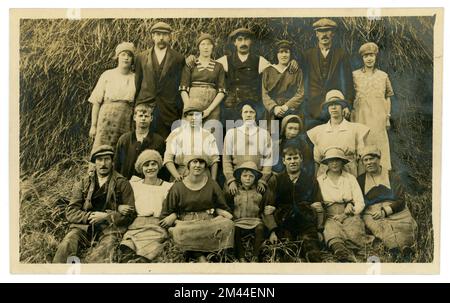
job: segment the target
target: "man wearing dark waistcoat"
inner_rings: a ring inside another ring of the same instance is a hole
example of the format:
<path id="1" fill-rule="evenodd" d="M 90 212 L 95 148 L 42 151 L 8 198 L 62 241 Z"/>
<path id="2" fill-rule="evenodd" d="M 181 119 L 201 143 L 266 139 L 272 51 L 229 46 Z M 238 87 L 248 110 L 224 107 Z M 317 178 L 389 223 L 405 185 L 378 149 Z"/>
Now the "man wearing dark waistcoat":
<path id="1" fill-rule="evenodd" d="M 181 118 L 183 106 L 178 90 L 181 76 L 181 72 L 185 62 L 184 57 L 176 51 L 170 48 L 171 35 L 172 29 L 167 23 L 161 22 L 157 22 L 150 30 L 154 46 L 147 50 L 136 56 L 135 65 L 135 80 L 136 88 L 135 105 L 146 102 L 155 107 L 154 112 L 154 117 L 151 128 L 152 131 L 157 133 L 165 139 L 170 134 L 172 123 Z"/>
<path id="2" fill-rule="evenodd" d="M 235 49 L 231 55 L 225 55 L 216 61 L 222 64 L 226 73 L 227 85 L 227 89 L 228 93 L 226 98 L 221 104 L 221 118 L 224 128 L 227 120 L 231 120 L 235 121 L 241 119 L 240 108 L 243 102 L 249 102 L 255 104 L 257 113 L 256 117 L 256 121 L 260 121 L 261 119 L 265 119 L 265 109 L 261 99 L 261 73 L 271 64 L 263 57 L 251 52 L 252 41 L 254 34 L 251 30 L 244 28 L 239 28 L 229 34 L 229 39 L 233 42 Z M 297 63 L 293 62 L 291 66 L 292 71 L 296 71 L 298 67 Z"/>
<path id="3" fill-rule="evenodd" d="M 321 106 L 325 99 L 326 93 L 331 90 L 336 89 L 341 91 L 349 102 L 351 108 L 354 98 L 354 90 L 352 72 L 349 57 L 346 51 L 333 45 L 333 39 L 337 24 L 332 20 L 324 18 L 317 21 L 312 24 L 319 44 L 315 47 L 307 50 L 302 57 L 305 80 L 305 101 L 303 104 L 303 110 L 306 130 L 327 122 L 329 118 L 327 112 L 323 112 Z M 344 110 L 345 118 L 350 119 L 350 108 Z"/>

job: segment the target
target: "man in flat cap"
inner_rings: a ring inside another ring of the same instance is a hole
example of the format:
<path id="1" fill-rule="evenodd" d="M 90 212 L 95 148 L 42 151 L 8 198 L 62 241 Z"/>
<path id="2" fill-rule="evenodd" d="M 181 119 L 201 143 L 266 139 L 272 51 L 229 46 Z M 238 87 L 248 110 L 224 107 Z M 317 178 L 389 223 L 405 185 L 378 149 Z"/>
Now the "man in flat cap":
<path id="1" fill-rule="evenodd" d="M 240 106 L 243 102 L 250 102 L 255 104 L 257 113 L 256 120 L 258 121 L 266 117 L 264 106 L 261 99 L 261 74 L 267 67 L 271 65 L 265 58 L 251 52 L 252 39 L 254 38 L 254 33 L 250 30 L 246 28 L 239 28 L 229 34 L 229 38 L 234 45 L 235 49 L 231 55 L 225 55 L 216 61 L 222 64 L 226 73 L 228 95 L 225 100 L 221 104 L 222 122 L 224 127 L 226 127 L 226 121 L 231 120 L 235 121 L 241 119 Z M 294 59 L 290 66 L 293 72 L 297 72 L 298 67 L 297 63 Z"/>
<path id="2" fill-rule="evenodd" d="M 66 218 L 71 223 L 69 231 L 59 245 L 52 263 L 67 263 L 69 257 L 79 256 L 79 247 L 89 247 L 93 240 L 98 240 L 97 245 L 89 251 L 84 261 L 86 263 L 108 263 L 116 261 L 116 250 L 128 226 L 135 219 L 133 190 L 127 179 L 113 170 L 113 160 L 114 152 L 113 147 L 106 145 L 100 145 L 93 150 L 91 156 L 91 162 L 95 164 L 95 171 L 91 174 L 84 177 L 74 186 L 71 199 L 66 211 Z M 122 211 L 128 214 L 124 215 L 118 211 L 120 205 Z"/>
<path id="3" fill-rule="evenodd" d="M 345 50 L 334 46 L 333 39 L 337 24 L 332 20 L 324 18 L 312 23 L 318 42 L 317 46 L 306 51 L 303 56 L 303 64 L 305 79 L 305 101 L 303 104 L 303 110 L 306 130 L 327 122 L 328 118 L 327 113 L 321 111 L 321 106 L 325 99 L 326 93 L 331 90 L 336 89 L 342 92 L 351 107 L 354 99 L 354 91 L 352 73 L 349 56 Z M 346 118 L 349 119 L 351 108 L 347 108 L 344 113 Z"/>
<path id="4" fill-rule="evenodd" d="M 137 55 L 135 62 L 135 76 L 136 90 L 135 105 L 148 102 L 155 107 L 154 112 L 154 116 L 151 129 L 165 139 L 170 134 L 172 123 L 181 118 L 183 105 L 178 92 L 182 69 L 185 63 L 184 57 L 179 53 L 170 47 L 171 36 L 172 30 L 171 26 L 163 22 L 158 22 L 151 27 L 150 32 L 154 45 L 150 48 Z"/>

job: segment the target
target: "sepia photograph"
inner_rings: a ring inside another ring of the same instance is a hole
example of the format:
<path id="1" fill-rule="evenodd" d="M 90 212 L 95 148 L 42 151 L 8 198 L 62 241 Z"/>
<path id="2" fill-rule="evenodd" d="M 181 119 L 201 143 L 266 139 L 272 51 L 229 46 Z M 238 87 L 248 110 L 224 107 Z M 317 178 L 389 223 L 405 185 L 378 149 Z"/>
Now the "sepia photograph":
<path id="1" fill-rule="evenodd" d="M 415 274 L 439 273 L 443 8 L 406 9 L 329 9 L 14 9 L 10 10 L 11 38 L 10 145 L 11 271 L 17 273 L 164 273 Z"/>

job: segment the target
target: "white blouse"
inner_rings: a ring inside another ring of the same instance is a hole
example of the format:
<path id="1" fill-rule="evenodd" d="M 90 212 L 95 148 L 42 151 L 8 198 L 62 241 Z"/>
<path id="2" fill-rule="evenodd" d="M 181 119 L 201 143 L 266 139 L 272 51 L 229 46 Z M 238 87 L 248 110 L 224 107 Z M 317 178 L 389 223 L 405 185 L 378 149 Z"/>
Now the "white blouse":
<path id="1" fill-rule="evenodd" d="M 188 155 L 205 155 L 208 159 L 208 166 L 220 161 L 219 152 L 215 137 L 207 130 L 199 127 L 192 130 L 188 123 L 183 123 L 181 126 L 172 131 L 166 140 L 166 150 L 164 156 L 164 165 L 170 162 L 173 162 L 178 165 L 184 165 L 184 158 Z"/>
<path id="2" fill-rule="evenodd" d="M 154 185 L 144 184 L 144 179 L 133 177 L 130 181 L 134 194 L 136 211 L 138 216 L 148 216 L 159 217 L 161 213 L 163 203 L 166 197 L 168 192 L 174 183 L 164 182 L 160 185 Z"/>
<path id="3" fill-rule="evenodd" d="M 125 75 L 120 72 L 117 68 L 105 71 L 100 77 L 97 83 L 88 100 L 89 102 L 94 103 L 102 104 L 103 102 L 126 101 L 133 102 L 134 100 L 136 90 L 135 85 L 135 74 L 131 72 Z"/>
<path id="4" fill-rule="evenodd" d="M 363 195 L 359 185 L 355 177 L 351 174 L 343 171 L 341 175 L 338 179 L 338 183 L 334 183 L 325 172 L 317 178 L 320 188 L 323 199 L 323 203 L 327 206 L 331 205 L 335 203 L 346 203 L 352 201 L 354 204 L 355 214 L 361 213 L 365 206 L 364 201 Z"/>

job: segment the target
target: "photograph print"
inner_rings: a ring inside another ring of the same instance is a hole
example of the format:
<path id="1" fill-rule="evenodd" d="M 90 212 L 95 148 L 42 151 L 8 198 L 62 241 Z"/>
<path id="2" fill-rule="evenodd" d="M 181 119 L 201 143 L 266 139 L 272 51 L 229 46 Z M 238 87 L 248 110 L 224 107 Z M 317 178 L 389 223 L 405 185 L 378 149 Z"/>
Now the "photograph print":
<path id="1" fill-rule="evenodd" d="M 238 10 L 215 9 L 201 10 L 66 9 L 11 10 L 11 152 L 16 163 L 11 164 L 11 263 L 13 272 L 63 273 L 78 265 L 81 273 L 141 272 L 172 273 L 368 273 L 376 266 L 378 273 L 435 273 L 439 271 L 440 162 L 442 74 L 442 35 L 443 9 L 394 9 Z"/>

